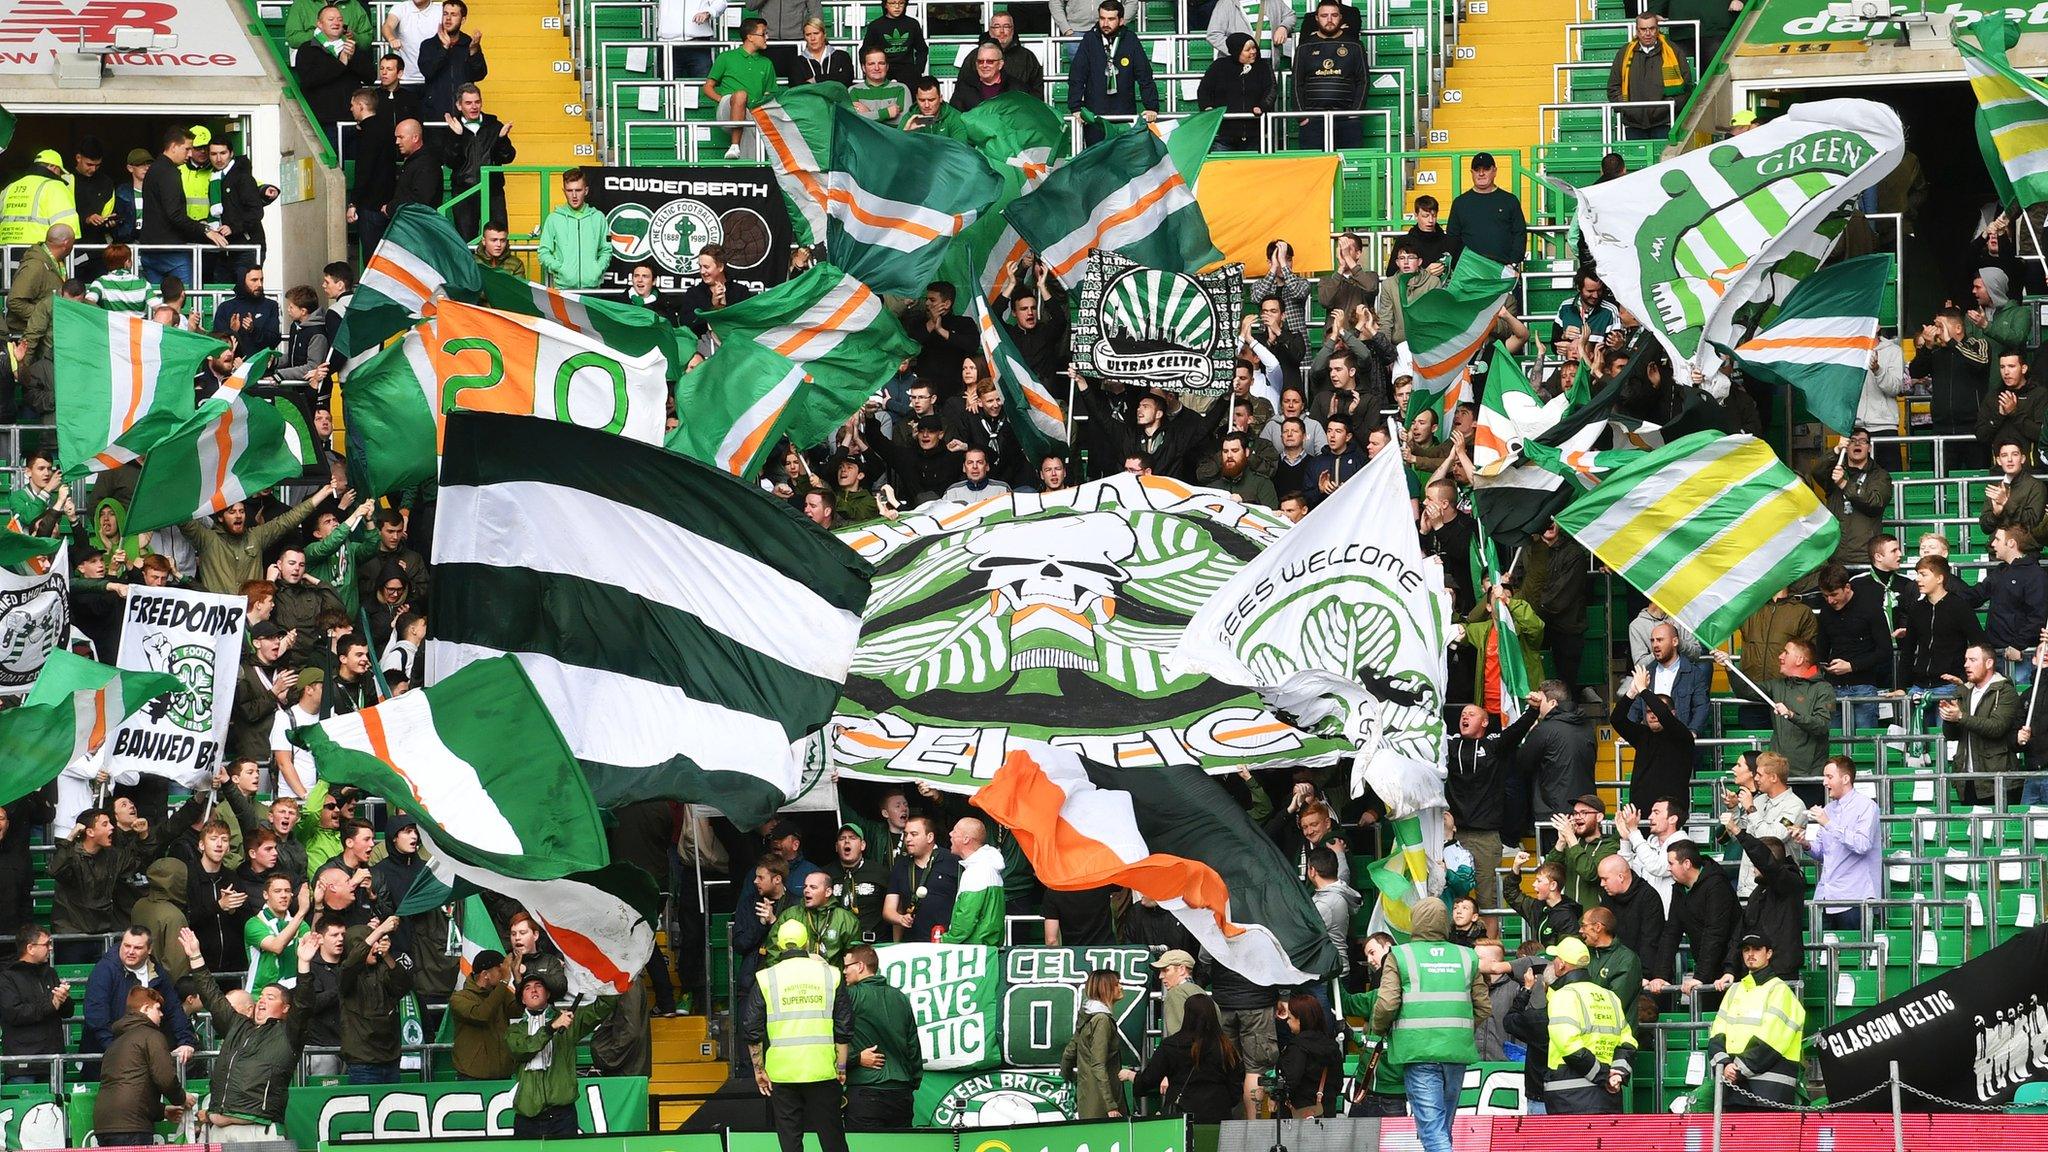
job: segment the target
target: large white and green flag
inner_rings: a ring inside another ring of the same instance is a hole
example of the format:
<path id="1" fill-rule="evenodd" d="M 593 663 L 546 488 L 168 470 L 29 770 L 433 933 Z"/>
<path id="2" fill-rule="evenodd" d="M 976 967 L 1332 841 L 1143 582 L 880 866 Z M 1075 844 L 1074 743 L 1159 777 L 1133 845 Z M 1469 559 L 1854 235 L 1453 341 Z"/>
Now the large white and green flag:
<path id="1" fill-rule="evenodd" d="M 1999 193 L 1998 204 L 2028 207 L 2048 200 L 2048 87 L 2012 67 L 2007 54 L 2017 39 L 2017 31 L 2002 11 L 1993 11 L 1953 36 L 1978 104 L 1974 124 L 1983 161 Z"/>
<path id="2" fill-rule="evenodd" d="M 1732 350 L 1749 375 L 1798 389 L 1814 417 L 1843 436 L 1853 431 L 1859 399 L 1877 346 L 1880 310 L 1886 285 L 1892 274 L 1892 256 L 1877 252 L 1826 267 L 1801 281 L 1784 301 L 1771 324 Z"/>
<path id="3" fill-rule="evenodd" d="M 1839 543 L 1840 528 L 1809 487 L 1761 441 L 1751 436 L 1710 430 L 1686 436 L 1620 467 L 1555 517 L 1560 526 L 1710 648 L 1725 642 L 1746 617 L 1778 591 L 1827 561 Z"/>
<path id="4" fill-rule="evenodd" d="M 183 682 L 168 672 L 129 672 L 80 657 L 61 648 L 51 651 L 24 703 L 0 713 L 0 747 L 8 752 L 0 768 L 0 805 L 9 805 L 43 787 L 69 764 L 103 752 L 106 741 L 122 721 L 155 698 L 186 691 Z"/>
<path id="5" fill-rule="evenodd" d="M 1064 453 L 1067 446 L 1067 418 L 1065 408 L 1042 381 L 1037 379 L 1002 326 L 994 319 L 985 300 L 976 295 L 974 305 L 982 351 L 1000 389 L 1028 461 L 1034 463 L 1049 453 Z"/>
<path id="6" fill-rule="evenodd" d="M 801 449 L 820 444 L 878 389 L 896 374 L 902 361 L 920 350 L 875 289 L 830 263 L 821 263 L 791 280 L 729 306 L 701 314 L 722 342 L 750 340 L 804 368 L 814 385 L 800 394 L 796 408 L 789 414 L 786 435 Z"/>
<path id="7" fill-rule="evenodd" d="M 799 88 L 752 114 L 786 190 L 808 202 L 803 213 L 810 222 L 822 211 L 826 246 L 837 266 L 877 291 L 915 297 L 935 277 L 952 241 L 996 201 L 1003 182 L 971 144 L 930 133 L 910 133 L 866 119 L 845 102 Z"/>
<path id="8" fill-rule="evenodd" d="M 434 545 L 436 590 L 427 651 L 429 680 L 437 683 L 462 666 L 508 652 L 520 658 L 602 804 L 664 797 L 712 803 L 745 828 L 757 824 L 798 791 L 801 763 L 791 748 L 828 721 L 851 662 L 870 582 L 868 564 L 753 485 L 685 456 L 573 424 L 458 410 L 448 417 Z"/>
<path id="9" fill-rule="evenodd" d="M 219 341 L 131 314 L 113 312 L 59 297 L 53 299 L 54 377 L 58 449 L 66 480 L 113 469 L 137 459 L 194 413 L 193 380 L 208 357 L 227 347 Z"/>
<path id="10" fill-rule="evenodd" d="M 366 262 L 355 292 L 350 294 L 335 338 L 335 349 L 350 369 L 377 351 L 385 341 L 404 332 L 421 317 L 431 315 L 439 298 L 477 301 L 483 287 L 480 264 L 451 224 L 437 212 L 420 205 L 406 205 L 397 210 L 376 249 Z"/>
<path id="11" fill-rule="evenodd" d="M 671 450 L 748 480 L 757 479 L 810 380 L 803 367 L 756 342 L 738 340 L 723 343 L 714 354 L 679 380 L 676 392 L 677 427 L 669 433 L 665 445 Z"/>
<path id="12" fill-rule="evenodd" d="M 1413 385 L 1404 418 L 1411 422 L 1422 410 L 1436 411 L 1440 437 L 1448 433 L 1450 411 L 1468 398 L 1470 362 L 1491 339 L 1497 315 L 1518 284 L 1515 271 L 1468 248 L 1458 257 L 1448 279 L 1439 286 L 1407 300 L 1404 306 L 1407 343 L 1413 365 Z"/>
<path id="13" fill-rule="evenodd" d="M 1153 131 L 1127 131 L 1092 146 L 1051 172 L 1039 186 L 1012 201 L 1002 213 L 1024 242 L 1038 253 L 1052 275 L 1071 290 L 1077 288 L 1085 277 L 1090 256 L 1100 247 L 1115 251 L 1149 267 L 1193 271 L 1220 260 L 1202 212 L 1164 140 Z M 1191 119 L 1215 118 L 1220 123 L 1221 109 Z"/>
<path id="14" fill-rule="evenodd" d="M 291 740 L 312 752 L 322 778 L 358 786 L 419 820 L 443 852 L 514 878 L 542 881 L 605 866 L 609 861 L 601 816 L 580 768 L 529 678 L 516 659 L 501 657 L 473 662 L 421 690 L 406 692 L 381 704 L 291 732 Z"/>
<path id="15" fill-rule="evenodd" d="M 216 514 L 304 470 L 298 433 L 270 401 L 233 391 L 204 403 L 193 416 L 147 453 L 126 523 L 128 532 L 145 532 Z M 267 352 L 250 359 L 268 359 Z"/>
<path id="16" fill-rule="evenodd" d="M 1874 101 L 1843 99 L 1801 103 L 1762 127 L 1579 192 L 1577 223 L 1606 286 L 1664 345 L 1681 380 L 1696 368 L 1714 397 L 1725 397 L 1729 381 L 1721 371 L 1720 349 L 1734 345 L 1737 315 L 1750 305 L 1768 302 L 1774 267 L 1791 252 L 1803 249 L 1828 214 L 1890 174 L 1905 148 L 1898 114 Z"/>

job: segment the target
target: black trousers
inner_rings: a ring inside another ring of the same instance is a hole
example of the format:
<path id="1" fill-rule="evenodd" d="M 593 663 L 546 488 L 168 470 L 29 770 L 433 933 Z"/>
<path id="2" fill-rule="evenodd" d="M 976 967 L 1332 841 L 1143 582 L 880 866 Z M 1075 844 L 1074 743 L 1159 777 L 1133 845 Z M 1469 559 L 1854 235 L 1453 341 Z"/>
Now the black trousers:
<path id="1" fill-rule="evenodd" d="M 913 1120 L 913 1093 L 910 1089 L 852 1086 L 846 1090 L 845 1126 L 848 1131 L 874 1131 L 911 1128 Z"/>
<path id="2" fill-rule="evenodd" d="M 774 1084 L 770 1093 L 776 1135 L 782 1152 L 803 1152 L 805 1134 L 809 1130 L 817 1135 L 822 1152 L 848 1152 L 842 1109 L 842 1088 L 836 1079 L 808 1083 Z"/>
<path id="3" fill-rule="evenodd" d="M 574 1136 L 578 1134 L 576 1110 L 573 1104 L 548 1107 L 532 1118 L 515 1114 L 513 1122 L 513 1135 L 517 1138 L 527 1139 L 549 1137 Z"/>

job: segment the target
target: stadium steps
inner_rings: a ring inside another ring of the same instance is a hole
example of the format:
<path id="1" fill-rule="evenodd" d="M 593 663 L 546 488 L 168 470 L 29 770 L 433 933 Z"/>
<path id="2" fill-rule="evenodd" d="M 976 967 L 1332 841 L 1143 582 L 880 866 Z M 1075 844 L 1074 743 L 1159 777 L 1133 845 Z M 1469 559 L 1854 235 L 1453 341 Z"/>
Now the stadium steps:
<path id="1" fill-rule="evenodd" d="M 702 1016 L 658 1017 L 651 1021 L 652 1069 L 649 1084 L 650 1096 L 659 1097 L 668 1094 L 685 1094 L 708 1096 L 724 1083 L 728 1069 L 726 1062 L 717 1056 L 710 1035 L 708 1021 Z M 694 1101 L 674 1101 L 656 1105 L 656 1129 L 666 1131 L 673 1130 L 693 1114 L 699 1105 Z"/>
<path id="2" fill-rule="evenodd" d="M 512 139 L 518 150 L 517 165 L 567 166 L 591 162 L 593 143 L 590 118 L 583 104 L 559 0 L 497 0 L 473 7 L 466 29 L 482 36 L 492 72 L 482 84 L 488 111 L 513 126 Z M 535 178 L 508 178 L 509 226 L 514 236 L 538 232 L 541 200 L 532 186 Z"/>
<path id="3" fill-rule="evenodd" d="M 1469 14 L 1459 28 L 1459 57 L 1448 67 L 1431 123 L 1429 148 L 1522 154 L 1540 141 L 1538 106 L 1554 101 L 1553 67 L 1565 59 L 1565 25 L 1577 17 L 1577 0 L 1494 0 L 1485 13 Z M 1410 209 L 1416 192 L 1432 193 L 1445 206 L 1466 181 L 1466 173 L 1453 171 L 1452 160 L 1420 161 L 1407 197 Z"/>

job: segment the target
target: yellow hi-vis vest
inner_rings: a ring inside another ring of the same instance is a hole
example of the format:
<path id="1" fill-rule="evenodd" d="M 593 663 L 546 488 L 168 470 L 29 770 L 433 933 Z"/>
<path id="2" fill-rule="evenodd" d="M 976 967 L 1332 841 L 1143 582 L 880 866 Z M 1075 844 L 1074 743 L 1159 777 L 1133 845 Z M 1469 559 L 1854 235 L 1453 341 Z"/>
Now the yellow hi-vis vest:
<path id="1" fill-rule="evenodd" d="M 1760 985 L 1752 973 L 1729 990 L 1711 1026 L 1710 1036 L 1723 1036 L 1725 1052 L 1732 1057 L 1739 1057 L 1752 1041 L 1759 1039 L 1794 1065 L 1800 1064 L 1805 1011 L 1797 996 L 1783 980 L 1771 975 Z"/>
<path id="2" fill-rule="evenodd" d="M 79 225 L 74 193 L 67 182 L 52 177 L 38 169 L 9 184 L 0 196 L 0 245 L 32 245 L 44 240 L 50 228 L 60 222 L 76 231 Z"/>
<path id="3" fill-rule="evenodd" d="M 1550 988 L 1548 995 L 1548 1069 L 1554 1073 L 1563 1067 L 1566 1055 L 1588 1049 L 1602 1065 L 1612 1064 L 1615 1052 L 1622 1046 L 1636 1047 L 1636 1043 L 1622 1002 L 1607 988 L 1589 980 Z M 1575 1077 L 1568 1079 L 1546 1078 L 1546 1088 L 1593 1087 L 1591 1081 Z"/>
<path id="4" fill-rule="evenodd" d="M 188 218 L 199 221 L 209 221 L 211 214 L 211 201 L 210 188 L 212 181 L 212 172 L 210 168 L 195 169 L 189 163 L 180 167 L 180 176 Z"/>
<path id="5" fill-rule="evenodd" d="M 764 1000 L 767 1039 L 762 1068 L 773 1083 L 813 1083 L 836 1079 L 837 1069 L 832 1019 L 841 973 L 813 956 L 790 957 L 757 973 L 756 979 Z"/>

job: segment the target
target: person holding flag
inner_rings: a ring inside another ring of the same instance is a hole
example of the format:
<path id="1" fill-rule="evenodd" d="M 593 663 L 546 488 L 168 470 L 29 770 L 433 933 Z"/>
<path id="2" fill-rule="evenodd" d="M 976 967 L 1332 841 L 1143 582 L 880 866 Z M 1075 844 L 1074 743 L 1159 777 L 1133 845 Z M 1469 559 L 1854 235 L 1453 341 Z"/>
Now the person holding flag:
<path id="1" fill-rule="evenodd" d="M 519 1001 L 509 983 L 509 963 L 501 951 L 488 949 L 478 952 L 471 960 L 465 985 L 452 994 L 447 1011 L 454 1022 L 453 1043 L 453 1063 L 459 1080 L 500 1080 L 510 1078 L 517 1069 L 506 1042 L 507 1028 Z"/>
<path id="2" fill-rule="evenodd" d="M 617 996 L 601 996 L 591 1003 L 556 1010 L 548 982 L 538 974 L 528 974 L 519 986 L 522 1011 L 505 1032 L 505 1046 L 517 1069 L 513 1099 L 513 1135 L 517 1140 L 577 1135 L 577 1044 L 598 1024 L 611 1015 L 617 1004 Z"/>

